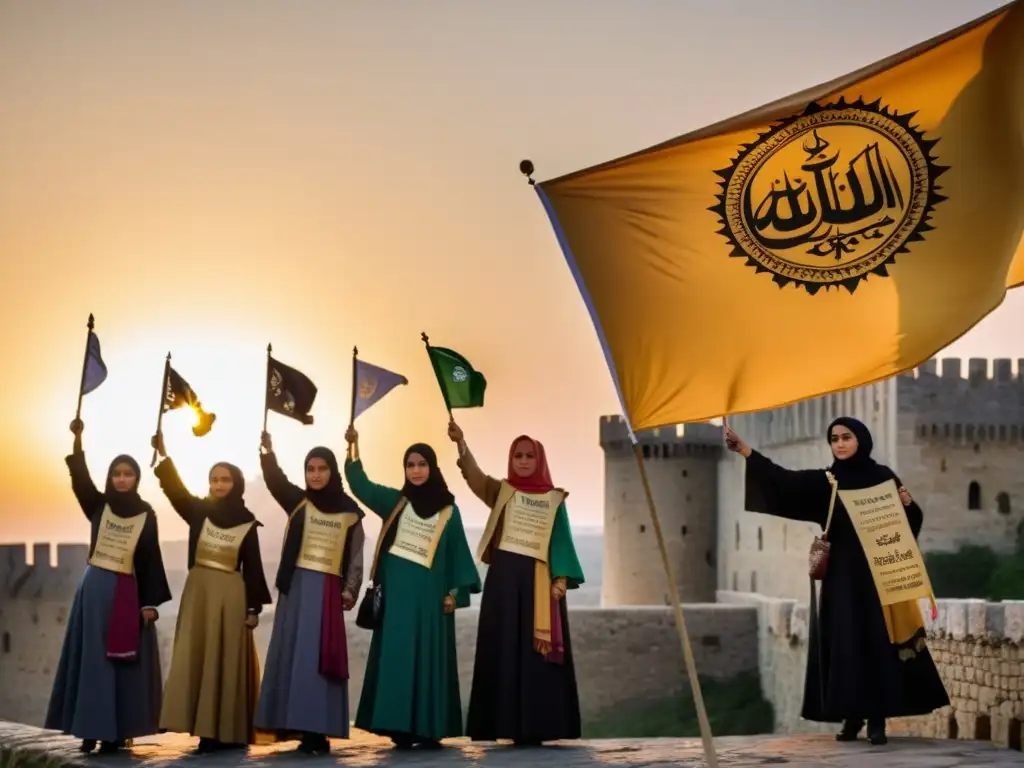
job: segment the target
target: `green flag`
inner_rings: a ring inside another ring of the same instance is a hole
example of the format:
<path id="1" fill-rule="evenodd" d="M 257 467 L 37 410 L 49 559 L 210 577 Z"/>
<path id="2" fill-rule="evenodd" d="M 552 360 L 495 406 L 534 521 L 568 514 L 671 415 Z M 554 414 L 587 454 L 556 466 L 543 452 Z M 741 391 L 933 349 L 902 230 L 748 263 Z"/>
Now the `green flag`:
<path id="1" fill-rule="evenodd" d="M 483 407 L 486 385 L 486 380 L 482 373 L 476 371 L 466 358 L 451 349 L 441 347 L 427 346 L 435 374 L 449 409 Z"/>

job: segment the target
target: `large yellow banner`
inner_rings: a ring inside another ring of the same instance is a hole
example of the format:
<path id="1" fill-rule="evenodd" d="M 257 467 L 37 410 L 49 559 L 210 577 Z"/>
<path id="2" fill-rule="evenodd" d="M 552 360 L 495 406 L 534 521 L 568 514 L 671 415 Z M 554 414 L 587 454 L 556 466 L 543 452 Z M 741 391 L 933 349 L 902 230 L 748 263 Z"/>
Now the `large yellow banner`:
<path id="1" fill-rule="evenodd" d="M 842 78 L 630 156 L 535 185 L 598 331 L 631 426 L 637 430 L 764 409 L 880 380 L 922 363 L 955 340 L 1001 303 L 1008 288 L 1024 283 L 1024 86 L 1024 5 L 1019 1 L 966 26 Z"/>

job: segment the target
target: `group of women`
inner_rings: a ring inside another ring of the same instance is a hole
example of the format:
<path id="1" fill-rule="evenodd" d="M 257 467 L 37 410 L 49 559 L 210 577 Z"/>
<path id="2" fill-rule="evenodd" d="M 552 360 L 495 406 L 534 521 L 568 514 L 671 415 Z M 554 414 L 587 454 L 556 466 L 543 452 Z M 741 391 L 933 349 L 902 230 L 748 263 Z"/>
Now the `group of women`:
<path id="1" fill-rule="evenodd" d="M 209 496 L 197 499 L 185 489 L 158 433 L 152 443 L 164 459 L 154 470 L 172 506 L 189 526 L 188 576 L 181 599 L 169 679 L 163 691 L 154 626 L 158 606 L 170 600 L 153 509 L 138 496 L 139 466 L 129 455 L 113 460 L 102 493 L 90 481 L 81 444 L 82 422 L 75 421 L 74 451 L 67 458 L 74 492 L 91 526 L 90 562 L 75 597 L 45 726 L 82 738 L 82 751 L 117 751 L 132 739 L 165 730 L 199 735 L 202 752 L 269 741 L 298 740 L 301 752 L 329 752 L 329 739 L 349 737 L 349 673 L 344 614 L 358 606 L 357 625 L 373 632 L 355 726 L 391 738 L 396 748 L 438 748 L 442 739 L 464 735 L 453 614 L 482 588 L 456 503 L 429 444 L 413 444 L 403 455 L 405 483 L 398 489 L 371 482 L 359 457 L 357 432 L 349 426 L 344 472 L 355 499 L 345 492 L 335 454 L 317 447 L 306 456 L 304 489 L 289 481 L 280 467 L 269 435 L 263 434 L 261 464 L 267 488 L 289 517 L 275 584 L 279 594 L 265 672 L 261 677 L 251 631 L 271 598 L 263 573 L 257 521 L 244 504 L 244 477 L 232 464 L 216 463 L 209 473 Z M 891 469 L 872 460 L 872 435 L 860 421 L 843 417 L 830 424 L 826 436 L 834 457 L 829 471 L 781 469 L 725 427 L 725 445 L 745 459 L 749 509 L 818 525 L 827 531 L 830 549 L 819 608 L 813 603 L 802 716 L 808 720 L 843 723 L 838 740 L 854 741 L 866 724 L 871 743 L 886 743 L 886 718 L 925 714 L 950 703 L 926 644 L 923 620 L 914 600 L 882 607 L 853 523 L 831 487 L 855 491 L 895 480 L 913 536 L 920 532 L 924 514 Z M 580 737 L 580 716 L 565 594 L 584 582 L 564 504 L 567 492 L 553 484 L 542 444 L 524 435 L 512 441 L 504 480 L 483 472 L 454 420 L 447 433 L 458 448 L 460 469 L 471 491 L 491 509 L 476 556 L 489 566 L 481 602 L 473 680 L 465 732 L 473 739 L 533 744 Z M 363 506 L 382 520 L 364 596 L 358 600 L 363 579 Z"/>
<path id="2" fill-rule="evenodd" d="M 467 734 L 474 740 L 509 740 L 526 745 L 580 737 L 580 715 L 565 596 L 583 581 L 564 502 L 567 492 L 553 484 L 542 444 L 524 435 L 511 442 L 505 479 L 490 477 L 476 463 L 457 424 L 449 423 L 448 436 L 458 446 L 459 466 L 471 490 L 492 510 L 477 555 L 489 567 L 483 588 L 457 504 L 442 475 L 434 449 L 422 442 L 410 446 L 403 457 L 404 485 L 393 489 L 370 480 L 359 457 L 358 434 L 349 426 L 344 472 L 353 496 L 346 493 L 337 459 L 330 449 L 317 446 L 306 456 L 304 488 L 291 482 L 280 467 L 269 434 L 261 436 L 261 464 L 266 486 L 288 517 L 275 584 L 278 594 L 265 671 L 261 673 L 252 633 L 271 598 L 263 568 L 257 520 L 244 502 L 244 478 L 238 467 L 222 462 L 210 468 L 208 496 L 196 497 L 186 489 L 158 433 L 152 445 L 163 458 L 154 471 L 172 507 L 189 526 L 188 575 L 181 597 L 168 679 L 163 683 L 154 625 L 160 605 L 172 600 L 159 545 L 157 515 L 138 493 L 140 465 L 128 455 L 113 459 L 102 493 L 91 481 L 82 447 L 82 422 L 74 421 L 74 451 L 67 458 L 73 491 L 91 526 L 89 562 L 74 599 L 45 725 L 82 739 L 82 752 L 116 752 L 138 738 L 164 731 L 198 735 L 201 753 L 295 739 L 301 752 L 320 755 L 330 750 L 329 738 L 349 738 L 349 667 L 345 613 L 357 609 L 357 625 L 373 632 L 354 725 L 392 740 L 396 748 L 438 748 L 442 739 Z M 473 680 L 465 729 L 459 685 L 454 612 L 483 590 Z M 363 597 L 364 507 L 383 520 Z"/>

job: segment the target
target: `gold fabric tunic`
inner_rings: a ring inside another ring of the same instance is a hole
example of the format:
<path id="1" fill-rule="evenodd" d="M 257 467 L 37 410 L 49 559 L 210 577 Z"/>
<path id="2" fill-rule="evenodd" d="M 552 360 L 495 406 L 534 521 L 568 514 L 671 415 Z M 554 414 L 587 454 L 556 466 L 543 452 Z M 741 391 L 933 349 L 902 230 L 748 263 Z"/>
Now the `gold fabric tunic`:
<path id="1" fill-rule="evenodd" d="M 305 504 L 305 518 L 299 555 L 296 562 L 296 567 L 317 572 L 340 575 L 346 542 L 350 528 L 360 520 L 356 513 L 325 514 L 307 500 Z"/>
<path id="2" fill-rule="evenodd" d="M 89 565 L 124 575 L 132 575 L 134 571 L 134 555 L 148 514 L 144 512 L 129 518 L 115 517 L 108 504 L 103 511 L 98 530 L 97 540 L 92 554 L 89 559 Z"/>
<path id="3" fill-rule="evenodd" d="M 237 570 L 240 550 L 244 539 L 253 526 L 252 521 L 229 528 L 222 528 L 214 525 L 210 520 L 206 518 L 197 543 L 195 559 L 195 565 L 232 573 Z"/>

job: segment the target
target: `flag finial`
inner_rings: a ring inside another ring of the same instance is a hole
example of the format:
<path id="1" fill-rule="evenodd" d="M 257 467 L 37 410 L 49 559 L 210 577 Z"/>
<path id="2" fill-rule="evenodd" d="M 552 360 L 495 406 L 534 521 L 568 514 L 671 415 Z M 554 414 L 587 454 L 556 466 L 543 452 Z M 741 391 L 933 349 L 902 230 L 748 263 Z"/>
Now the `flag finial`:
<path id="1" fill-rule="evenodd" d="M 520 172 L 527 178 L 528 182 L 531 186 L 535 185 L 535 182 L 532 177 L 535 169 L 532 161 L 528 159 L 525 159 L 520 162 L 519 167 Z"/>
<path id="2" fill-rule="evenodd" d="M 94 320 L 94 315 L 90 312 L 88 319 L 87 326 L 89 331 L 93 331 L 95 323 Z"/>

